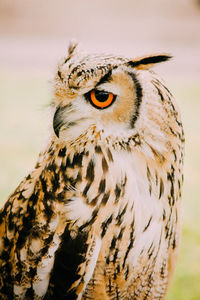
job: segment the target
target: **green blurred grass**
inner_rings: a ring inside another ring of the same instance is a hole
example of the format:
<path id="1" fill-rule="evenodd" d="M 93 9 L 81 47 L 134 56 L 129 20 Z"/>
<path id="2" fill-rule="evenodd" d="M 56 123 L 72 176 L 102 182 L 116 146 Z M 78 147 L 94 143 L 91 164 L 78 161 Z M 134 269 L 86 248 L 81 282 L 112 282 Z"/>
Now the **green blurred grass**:
<path id="1" fill-rule="evenodd" d="M 0 205 L 5 201 L 8 196 L 16 187 L 23 178 L 33 167 L 38 154 L 47 138 L 48 123 L 45 111 L 45 106 L 51 101 L 50 86 L 47 80 L 47 76 L 22 72 L 20 74 L 7 72 L 0 72 L 1 91 L 0 106 L 0 139 L 1 143 L 0 148 Z M 176 79 L 168 83 L 170 88 L 178 100 L 181 109 L 186 138 L 185 177 L 183 196 L 183 231 L 181 249 L 175 276 L 166 300 L 182 299 L 181 300 L 200 300 L 200 203 L 199 199 L 200 189 L 199 179 L 200 163 L 200 122 L 199 118 L 200 108 L 200 89 L 199 82 L 194 80 L 182 81 Z"/>
<path id="2" fill-rule="evenodd" d="M 42 75 L 27 74 L 26 72 L 16 73 L 11 73 L 11 77 L 7 71 L 4 74 L 0 73 L 1 94 L 0 97 L 0 137 L 1 146 L 0 144 L 0 205 L 8 196 L 28 172 L 33 168 L 39 152 L 47 139 L 48 133 L 48 123 L 47 119 L 46 108 L 51 99 L 50 90 L 50 86 L 46 77 Z"/>
<path id="3" fill-rule="evenodd" d="M 167 300 L 179 299 L 184 300 L 200 300 L 200 200 L 199 202 L 200 188 L 199 176 L 200 170 L 200 120 L 199 116 L 200 110 L 200 88 L 199 81 L 189 80 L 190 81 L 180 82 L 178 81 L 170 84 L 172 90 L 178 99 L 179 105 L 182 113 L 182 117 L 185 130 L 186 145 L 185 156 L 185 165 L 184 170 L 185 176 L 183 194 L 183 227 L 182 240 L 179 259 L 174 278 L 168 295 Z"/>

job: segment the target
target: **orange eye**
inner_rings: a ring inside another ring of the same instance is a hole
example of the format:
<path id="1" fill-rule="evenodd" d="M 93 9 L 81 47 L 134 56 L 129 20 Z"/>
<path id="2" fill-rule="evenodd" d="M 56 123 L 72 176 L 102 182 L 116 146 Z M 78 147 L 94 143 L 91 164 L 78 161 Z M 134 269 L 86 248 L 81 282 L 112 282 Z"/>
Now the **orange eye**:
<path id="1" fill-rule="evenodd" d="M 97 90 L 92 90 L 89 94 L 89 99 L 93 106 L 97 107 L 95 108 L 103 109 L 108 107 L 112 104 L 116 97 L 114 94 L 108 92 Z"/>

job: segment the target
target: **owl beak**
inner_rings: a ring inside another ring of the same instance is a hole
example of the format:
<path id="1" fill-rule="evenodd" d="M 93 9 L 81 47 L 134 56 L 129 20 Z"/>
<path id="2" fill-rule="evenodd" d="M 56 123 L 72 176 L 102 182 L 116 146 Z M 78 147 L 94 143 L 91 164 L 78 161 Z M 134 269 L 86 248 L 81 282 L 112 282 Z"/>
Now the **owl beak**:
<path id="1" fill-rule="evenodd" d="M 63 113 L 64 109 L 63 107 L 59 107 L 56 111 L 54 115 L 53 122 L 53 128 L 55 133 L 58 138 L 59 138 L 59 134 L 60 130 L 64 124 L 63 119 Z"/>

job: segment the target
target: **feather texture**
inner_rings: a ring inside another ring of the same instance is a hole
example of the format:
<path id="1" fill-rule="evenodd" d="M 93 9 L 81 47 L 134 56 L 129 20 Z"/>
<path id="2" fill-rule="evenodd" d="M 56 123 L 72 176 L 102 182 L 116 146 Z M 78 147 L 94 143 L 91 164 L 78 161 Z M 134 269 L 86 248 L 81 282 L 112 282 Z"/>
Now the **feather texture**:
<path id="1" fill-rule="evenodd" d="M 78 52 L 75 46 L 69 46 L 69 54 L 59 66 L 55 79 L 55 94 L 53 103 L 52 132 L 51 141 L 40 156 L 34 169 L 22 182 L 10 197 L 1 210 L 0 217 L 0 299 L 164 299 L 176 262 L 180 235 L 180 203 L 182 180 L 182 170 L 184 151 L 184 136 L 179 112 L 173 96 L 158 77 L 151 71 L 140 68 L 138 66 L 167 60 L 168 56 L 150 56 L 137 61 L 119 57 L 103 55 L 85 55 Z M 104 110 L 99 110 L 90 104 L 85 94 L 95 89 L 103 90 L 116 96 L 114 103 Z"/>

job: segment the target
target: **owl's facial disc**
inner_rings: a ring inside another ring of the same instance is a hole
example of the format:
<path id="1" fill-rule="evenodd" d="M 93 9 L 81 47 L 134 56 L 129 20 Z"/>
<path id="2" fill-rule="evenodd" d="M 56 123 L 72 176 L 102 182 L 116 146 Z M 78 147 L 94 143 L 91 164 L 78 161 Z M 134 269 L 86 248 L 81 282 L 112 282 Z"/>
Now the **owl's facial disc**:
<path id="1" fill-rule="evenodd" d="M 97 130 L 102 130 L 109 135 L 115 135 L 117 131 L 123 135 L 127 136 L 127 132 L 133 128 L 137 118 L 142 95 L 142 90 L 134 73 L 129 73 L 126 67 L 121 66 L 109 71 L 109 73 L 104 76 L 87 91 L 83 86 L 79 94 L 70 98 L 70 97 L 60 103 L 56 110 L 53 121 L 53 126 L 55 134 L 59 137 L 65 139 L 75 139 L 92 126 L 96 126 Z"/>

